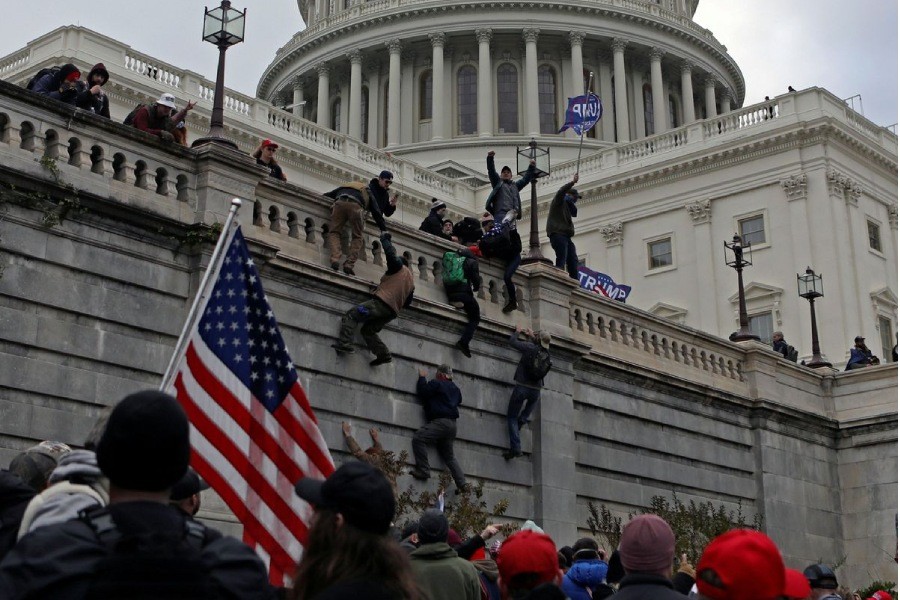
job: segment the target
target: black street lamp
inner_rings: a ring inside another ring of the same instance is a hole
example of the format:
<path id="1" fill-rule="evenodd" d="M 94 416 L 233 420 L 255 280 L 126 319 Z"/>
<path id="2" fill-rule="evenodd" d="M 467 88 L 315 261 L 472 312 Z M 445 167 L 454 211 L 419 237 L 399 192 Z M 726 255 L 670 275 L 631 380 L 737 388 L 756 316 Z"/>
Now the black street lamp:
<path id="1" fill-rule="evenodd" d="M 538 148 L 536 142 L 533 137 L 527 147 L 517 147 L 518 174 L 523 176 L 528 169 L 531 161 L 535 161 L 536 175 L 531 181 L 530 230 L 529 251 L 526 257 L 522 260 L 522 264 L 530 264 L 540 262 L 553 265 L 553 262 L 542 255 L 539 238 L 538 227 L 537 193 L 536 189 L 537 179 L 549 175 L 550 162 L 549 155 L 549 148 Z"/>
<path id="2" fill-rule="evenodd" d="M 798 295 L 809 300 L 811 315 L 812 343 L 812 350 L 813 354 L 810 361 L 805 364 L 810 368 L 827 367 L 831 367 L 832 364 L 824 360 L 820 353 L 820 349 L 814 303 L 815 298 L 824 296 L 822 284 L 822 275 L 816 275 L 810 267 L 807 267 L 804 275 L 797 274 L 798 286 Z"/>
<path id="3" fill-rule="evenodd" d="M 739 317 L 740 329 L 728 338 L 732 341 L 760 340 L 760 338 L 749 330 L 749 321 L 747 313 L 742 275 L 743 267 L 752 265 L 752 251 L 751 244 L 743 245 L 741 236 L 735 234 L 731 243 L 727 241 L 723 242 L 724 246 L 726 265 L 732 267 L 737 271 L 738 279 Z M 729 259 L 729 249 L 734 255 L 734 260 Z"/>
<path id="4" fill-rule="evenodd" d="M 244 36 L 246 9 L 242 11 L 231 8 L 231 0 L 222 0 L 220 6 L 212 9 L 205 8 L 203 35 L 203 40 L 216 45 L 219 49 L 219 57 L 214 96 L 213 109 L 211 114 L 210 127 L 208 135 L 193 142 L 192 147 L 211 142 L 222 144 L 237 150 L 237 144 L 224 136 L 223 115 L 225 58 L 225 53 L 229 47 L 243 41 Z"/>

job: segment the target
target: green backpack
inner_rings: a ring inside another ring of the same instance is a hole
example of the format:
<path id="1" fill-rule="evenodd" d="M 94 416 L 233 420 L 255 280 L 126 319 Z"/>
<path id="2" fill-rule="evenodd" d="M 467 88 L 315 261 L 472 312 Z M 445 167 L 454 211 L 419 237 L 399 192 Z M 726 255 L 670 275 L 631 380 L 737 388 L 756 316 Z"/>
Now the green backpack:
<path id="1" fill-rule="evenodd" d="M 455 251 L 448 251 L 443 255 L 442 264 L 442 277 L 444 284 L 466 283 L 466 279 L 463 268 L 466 258 Z"/>

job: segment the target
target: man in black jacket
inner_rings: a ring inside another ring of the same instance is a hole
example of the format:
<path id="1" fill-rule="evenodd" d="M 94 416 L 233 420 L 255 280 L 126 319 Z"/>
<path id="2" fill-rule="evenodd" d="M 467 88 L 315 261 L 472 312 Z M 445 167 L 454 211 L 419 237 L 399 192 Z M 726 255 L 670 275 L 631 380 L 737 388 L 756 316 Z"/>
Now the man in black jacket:
<path id="1" fill-rule="evenodd" d="M 546 232 L 556 256 L 555 267 L 566 270 L 571 278 L 578 280 L 578 258 L 576 249 L 572 239 L 574 235 L 574 227 L 572 219 L 577 215 L 576 203 L 580 195 L 573 187 L 578 180 L 577 172 L 571 182 L 566 183 L 559 189 L 551 203 L 546 223 Z"/>
<path id="2" fill-rule="evenodd" d="M 420 225 L 420 230 L 435 236 L 450 240 L 452 239 L 452 234 L 445 234 L 443 227 L 444 217 L 447 211 L 447 207 L 444 202 L 436 198 L 432 198 L 432 204 L 429 213 Z"/>
<path id="3" fill-rule="evenodd" d="M 470 250 L 464 248 L 454 253 L 445 254 L 442 276 L 449 303 L 454 306 L 463 308 L 468 318 L 468 322 L 459 341 L 454 345 L 467 357 L 471 357 L 469 345 L 480 321 L 480 309 L 474 294 L 480 290 L 482 280 L 479 272 L 478 261 Z"/>
<path id="4" fill-rule="evenodd" d="M 370 180 L 368 187 L 370 195 L 377 201 L 381 214 L 385 217 L 389 217 L 393 215 L 396 210 L 398 196 L 396 193 L 392 195 L 388 193 L 393 181 L 393 174 L 387 170 L 383 170 L 378 177 Z"/>
<path id="5" fill-rule="evenodd" d="M 417 394 L 424 407 L 426 422 L 413 436 L 412 446 L 416 465 L 410 473 L 415 479 L 426 480 L 430 477 L 427 446 L 431 444 L 435 445 L 439 455 L 449 469 L 459 492 L 465 488 L 466 482 L 465 476 L 454 456 L 453 445 L 457 431 L 457 420 L 462 399 L 460 390 L 452 380 L 453 376 L 452 368 L 447 365 L 440 365 L 437 370 L 436 378 L 430 381 L 426 381 L 427 371 L 420 368 L 416 389 Z"/>
<path id="6" fill-rule="evenodd" d="M 509 339 L 509 344 L 522 353 L 514 377 L 515 385 L 509 401 L 507 412 L 507 420 L 510 448 L 503 453 L 503 457 L 508 460 L 522 455 L 519 430 L 529 422 L 530 416 L 540 399 L 544 379 L 532 379 L 526 366 L 526 361 L 538 351 L 538 345 L 548 351 L 550 344 L 551 336 L 548 332 L 542 331 L 537 334 L 529 329 L 524 331 L 526 340 L 519 340 L 518 336 L 522 329 L 518 324 Z"/>
<path id="7" fill-rule="evenodd" d="M 106 118 L 110 118 L 109 107 L 109 100 L 102 88 L 109 79 L 109 74 L 103 63 L 98 63 L 91 70 L 86 79 L 86 83 L 78 95 L 76 101 L 76 106 L 89 111 Z"/>

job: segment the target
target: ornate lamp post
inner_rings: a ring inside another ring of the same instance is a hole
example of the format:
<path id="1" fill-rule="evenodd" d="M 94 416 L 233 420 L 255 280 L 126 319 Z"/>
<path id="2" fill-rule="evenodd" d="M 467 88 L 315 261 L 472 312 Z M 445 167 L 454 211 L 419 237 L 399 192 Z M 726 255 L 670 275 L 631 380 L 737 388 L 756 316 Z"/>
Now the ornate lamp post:
<path id="1" fill-rule="evenodd" d="M 746 307 L 742 274 L 744 266 L 752 266 L 752 249 L 750 244 L 743 245 L 741 236 L 735 234 L 731 242 L 723 241 L 726 265 L 734 268 L 737 272 L 738 277 L 739 317 L 740 329 L 728 338 L 733 341 L 759 340 L 760 338 L 749 330 L 749 322 Z M 735 259 L 729 260 L 729 250 L 733 253 Z"/>
<path id="2" fill-rule="evenodd" d="M 526 257 L 522 260 L 523 265 L 538 262 L 553 263 L 542 255 L 539 238 L 538 227 L 537 193 L 536 189 L 537 179 L 549 175 L 550 162 L 549 155 L 549 148 L 538 148 L 536 142 L 533 137 L 527 147 L 517 147 L 518 175 L 524 175 L 533 159 L 535 163 L 536 173 L 531 182 L 530 231 L 529 251 Z"/>
<path id="3" fill-rule="evenodd" d="M 231 8 L 231 0 L 222 0 L 220 6 L 212 9 L 205 9 L 203 33 L 203 40 L 216 45 L 219 49 L 219 56 L 213 107 L 208 135 L 195 141 L 192 147 L 211 142 L 222 144 L 237 149 L 237 145 L 233 141 L 226 138 L 224 134 L 223 119 L 225 53 L 229 47 L 243 41 L 244 36 L 246 9 L 242 11 Z"/>
<path id="4" fill-rule="evenodd" d="M 815 298 L 824 296 L 822 284 L 822 275 L 816 275 L 810 267 L 807 267 L 804 275 L 797 274 L 798 295 L 809 300 L 811 315 L 812 343 L 812 350 L 813 354 L 810 361 L 805 364 L 810 368 L 827 367 L 832 367 L 831 363 L 824 360 L 821 355 L 817 328 L 817 324 L 814 303 Z"/>

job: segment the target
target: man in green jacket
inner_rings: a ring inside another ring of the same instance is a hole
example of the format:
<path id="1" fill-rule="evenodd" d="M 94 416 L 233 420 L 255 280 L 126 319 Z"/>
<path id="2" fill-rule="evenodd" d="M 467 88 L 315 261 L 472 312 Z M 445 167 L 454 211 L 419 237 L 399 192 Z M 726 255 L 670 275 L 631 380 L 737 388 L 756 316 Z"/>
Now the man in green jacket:
<path id="1" fill-rule="evenodd" d="M 576 249 L 572 239 L 574 235 L 574 227 L 572 219 L 577 215 L 576 202 L 581 196 L 573 187 L 578 180 L 577 172 L 571 181 L 561 187 L 552 201 L 549 209 L 546 225 L 546 232 L 556 256 L 555 267 L 566 269 L 571 278 L 578 280 L 578 258 Z"/>
<path id="2" fill-rule="evenodd" d="M 456 552 L 447 542 L 449 531 L 449 524 L 444 513 L 436 509 L 427 509 L 419 520 L 418 538 L 420 545 L 410 555 L 415 578 L 430 600 L 481 600 L 481 588 L 477 571 L 473 564 L 459 557 Z"/>

